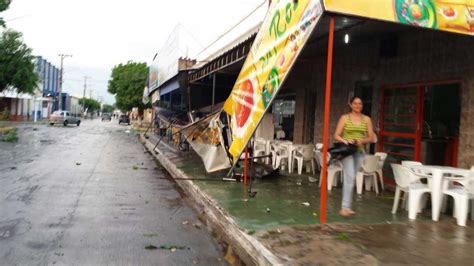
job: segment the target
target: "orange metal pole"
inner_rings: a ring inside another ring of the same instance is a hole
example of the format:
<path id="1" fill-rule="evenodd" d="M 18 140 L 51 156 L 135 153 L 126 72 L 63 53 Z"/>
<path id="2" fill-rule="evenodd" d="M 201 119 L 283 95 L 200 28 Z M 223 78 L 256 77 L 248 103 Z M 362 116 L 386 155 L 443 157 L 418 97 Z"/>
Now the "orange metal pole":
<path id="1" fill-rule="evenodd" d="M 328 45 L 327 66 L 325 96 L 324 122 L 323 145 L 322 172 L 321 178 L 322 178 L 321 186 L 320 205 L 320 224 L 326 224 L 327 188 L 327 157 L 329 141 L 329 118 L 330 106 L 331 92 L 332 74 L 333 54 L 334 32 L 334 18 L 332 15 L 330 18 L 329 31 Z"/>
<path id="2" fill-rule="evenodd" d="M 248 145 L 245 149 L 245 153 L 244 168 L 244 186 L 248 185 L 247 184 L 247 180 L 248 166 Z"/>

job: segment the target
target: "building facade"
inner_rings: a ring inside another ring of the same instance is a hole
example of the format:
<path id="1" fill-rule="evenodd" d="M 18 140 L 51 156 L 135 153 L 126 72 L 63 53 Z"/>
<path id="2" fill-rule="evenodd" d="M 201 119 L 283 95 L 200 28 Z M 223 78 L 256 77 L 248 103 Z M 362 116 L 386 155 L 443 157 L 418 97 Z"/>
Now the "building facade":
<path id="1" fill-rule="evenodd" d="M 60 70 L 55 66 L 40 56 L 36 57 L 36 71 L 39 76 L 40 81 L 38 86 L 41 93 L 40 98 L 37 103 L 37 108 L 38 116 L 42 118 L 46 118 L 55 110 L 57 110 L 58 95 L 60 75 Z"/>
<path id="2" fill-rule="evenodd" d="M 470 36 L 379 21 L 340 16 L 335 16 L 335 29 L 330 118 L 330 143 L 340 116 L 349 112 L 349 99 L 354 96 L 360 96 L 364 103 L 364 113 L 372 118 L 377 140 L 371 151 L 387 152 L 388 156 L 385 174 L 388 181 L 393 183 L 389 164 L 407 160 L 415 160 L 427 164 L 467 167 L 474 165 L 474 117 L 473 113 L 474 99 L 474 63 L 472 50 L 474 39 Z M 325 94 L 328 47 L 329 16 L 325 16 L 304 48 L 270 108 L 274 115 L 274 124 L 284 130 L 287 139 L 297 143 L 318 143 L 323 141 Z M 190 74 L 191 95 L 197 94 L 207 98 L 198 102 L 208 107 L 212 94 L 212 71 L 207 71 L 208 66 L 221 63 L 218 59 Z M 229 80 L 215 79 L 219 93 L 229 95 L 229 84 L 233 85 L 242 64 L 230 61 L 231 65 L 217 68 L 216 72 Z M 206 93 L 192 84 L 206 87 Z M 202 72 L 207 72 L 200 78 L 193 78 Z M 220 97 L 216 104 L 221 102 Z"/>

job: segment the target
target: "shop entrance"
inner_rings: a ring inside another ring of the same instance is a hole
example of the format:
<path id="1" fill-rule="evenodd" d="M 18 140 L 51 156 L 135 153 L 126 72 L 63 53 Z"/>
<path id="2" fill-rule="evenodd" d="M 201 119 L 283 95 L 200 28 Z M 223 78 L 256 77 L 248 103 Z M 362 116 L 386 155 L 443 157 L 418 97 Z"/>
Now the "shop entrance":
<path id="1" fill-rule="evenodd" d="M 274 100 L 273 105 L 272 112 L 274 116 L 275 133 L 279 129 L 283 130 L 285 134 L 283 139 L 289 140 L 293 140 L 294 122 L 295 111 L 296 99 L 296 94 L 286 94 L 288 95 L 283 95 Z"/>
<path id="2" fill-rule="evenodd" d="M 381 116 L 378 149 L 389 154 L 385 166 L 384 176 L 393 178 L 389 163 L 399 163 L 404 160 L 414 160 L 430 165 L 439 165 L 456 166 L 458 145 L 460 118 L 460 82 L 456 81 L 449 82 L 427 83 L 408 85 L 387 86 L 382 89 L 382 95 Z"/>

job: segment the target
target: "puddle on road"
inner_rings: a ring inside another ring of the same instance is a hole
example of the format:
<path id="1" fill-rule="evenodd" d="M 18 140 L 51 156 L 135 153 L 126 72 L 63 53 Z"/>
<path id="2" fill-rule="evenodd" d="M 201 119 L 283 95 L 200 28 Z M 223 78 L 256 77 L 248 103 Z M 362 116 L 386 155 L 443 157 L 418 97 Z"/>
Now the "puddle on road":
<path id="1" fill-rule="evenodd" d="M 41 242 L 35 241 L 29 241 L 25 244 L 29 247 L 33 249 L 43 249 L 47 247 L 47 244 Z"/>
<path id="2" fill-rule="evenodd" d="M 19 235 L 23 234 L 29 230 L 31 229 L 31 224 L 25 220 L 23 219 L 12 219 L 14 220 L 9 220 L 1 222 L 0 223 L 0 241 L 9 239 L 17 235 Z"/>
<path id="3" fill-rule="evenodd" d="M 29 204 L 33 198 L 33 193 L 41 187 L 37 185 L 33 185 L 35 186 L 30 186 L 24 187 L 12 192 L 8 193 L 5 199 L 8 200 L 16 200 L 26 203 L 24 204 Z"/>

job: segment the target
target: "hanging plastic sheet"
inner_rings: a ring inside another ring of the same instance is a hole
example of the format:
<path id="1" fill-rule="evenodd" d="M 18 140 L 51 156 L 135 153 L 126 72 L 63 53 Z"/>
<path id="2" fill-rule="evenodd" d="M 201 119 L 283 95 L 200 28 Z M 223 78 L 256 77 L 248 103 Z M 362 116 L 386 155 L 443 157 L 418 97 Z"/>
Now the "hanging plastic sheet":
<path id="1" fill-rule="evenodd" d="M 221 127 L 222 125 L 219 119 L 220 112 L 209 116 L 188 126 L 181 131 L 192 148 L 202 159 L 207 172 L 213 172 L 229 168 L 231 167 L 230 161 L 223 144 Z"/>

